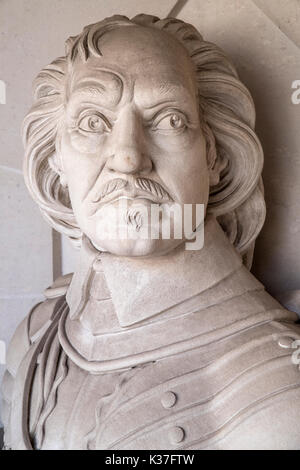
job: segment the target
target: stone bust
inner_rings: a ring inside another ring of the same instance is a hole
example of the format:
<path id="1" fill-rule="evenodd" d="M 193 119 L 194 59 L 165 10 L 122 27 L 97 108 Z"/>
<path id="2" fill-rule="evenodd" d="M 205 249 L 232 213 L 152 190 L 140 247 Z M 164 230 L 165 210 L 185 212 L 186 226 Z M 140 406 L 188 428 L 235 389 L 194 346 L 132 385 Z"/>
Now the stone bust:
<path id="1" fill-rule="evenodd" d="M 292 357 L 299 334 L 296 315 L 284 309 L 249 272 L 255 241 L 264 223 L 265 209 L 261 176 L 263 161 L 262 148 L 254 131 L 255 111 L 250 93 L 240 81 L 233 65 L 220 48 L 204 40 L 194 27 L 176 19 L 139 15 L 130 20 L 123 16 L 114 16 L 84 28 L 82 33 L 67 40 L 65 57 L 59 58 L 43 69 L 36 79 L 33 106 L 24 120 L 25 181 L 33 198 L 52 227 L 69 237 L 80 250 L 80 261 L 75 273 L 58 278 L 45 292 L 46 300 L 35 307 L 18 327 L 10 344 L 2 387 L 6 448 L 19 449 L 300 449 L 300 373 Z M 200 226 L 205 234 L 202 249 L 186 249 L 187 235 L 174 236 L 174 214 L 168 210 L 174 203 L 182 215 L 186 206 L 204 208 L 201 223 L 191 214 L 191 234 L 197 236 Z M 169 237 L 143 237 L 142 227 L 153 228 L 144 211 L 148 214 L 150 206 L 160 208 L 160 218 L 173 224 Z M 132 236 L 106 236 L 122 223 Z"/>

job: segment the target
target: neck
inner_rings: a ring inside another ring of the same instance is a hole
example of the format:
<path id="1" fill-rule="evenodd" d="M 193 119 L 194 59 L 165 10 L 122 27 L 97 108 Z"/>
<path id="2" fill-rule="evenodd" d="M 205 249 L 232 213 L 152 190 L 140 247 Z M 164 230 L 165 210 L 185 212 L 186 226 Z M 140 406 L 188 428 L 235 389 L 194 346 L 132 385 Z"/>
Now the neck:
<path id="1" fill-rule="evenodd" d="M 261 311 L 251 297 L 255 292 L 262 291 L 262 286 L 242 264 L 242 260 L 230 243 L 214 218 L 210 217 L 206 220 L 204 247 L 198 251 L 186 251 L 180 248 L 164 256 L 148 259 L 118 257 L 110 254 L 97 252 L 86 239 L 83 245 L 80 262 L 66 296 L 70 311 L 61 318 L 59 330 L 60 341 L 65 351 L 77 365 L 93 373 L 100 373 L 127 368 L 194 348 L 207 341 L 216 340 L 261 320 L 260 315 Z M 252 304 L 259 310 L 251 313 Z"/>
<path id="2" fill-rule="evenodd" d="M 199 251 L 186 251 L 183 244 L 172 252 L 162 256 L 147 258 L 122 257 L 98 252 L 86 238 L 83 242 L 79 265 L 75 273 L 67 295 L 67 299 L 71 312 L 71 319 L 80 318 L 90 297 L 91 291 L 105 290 L 102 300 L 111 298 L 116 316 L 120 327 L 128 327 L 157 315 L 213 287 L 241 267 L 242 263 L 241 259 L 230 243 L 214 218 L 209 217 L 205 224 L 204 247 Z"/>

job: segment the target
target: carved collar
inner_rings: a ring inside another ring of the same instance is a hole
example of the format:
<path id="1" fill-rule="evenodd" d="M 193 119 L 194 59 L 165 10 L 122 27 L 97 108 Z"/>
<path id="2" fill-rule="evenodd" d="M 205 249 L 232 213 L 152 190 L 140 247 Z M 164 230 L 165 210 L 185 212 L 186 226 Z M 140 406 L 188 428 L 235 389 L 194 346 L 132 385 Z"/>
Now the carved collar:
<path id="1" fill-rule="evenodd" d="M 69 314 L 62 317 L 59 330 L 61 344 L 69 356 L 81 367 L 95 373 L 100 373 L 124 369 L 196 347 L 208 338 L 216 340 L 226 332 L 232 323 L 231 314 L 213 318 L 209 310 L 235 297 L 261 288 L 261 284 L 253 278 L 247 269 L 243 267 L 241 259 L 214 218 L 210 217 L 205 222 L 205 238 L 204 249 L 197 251 L 187 251 L 179 249 L 165 256 L 149 259 L 117 257 L 107 253 L 98 253 L 86 239 L 81 250 L 80 262 L 67 293 L 67 300 L 70 310 Z M 230 331 L 241 326 L 234 325 Z"/>

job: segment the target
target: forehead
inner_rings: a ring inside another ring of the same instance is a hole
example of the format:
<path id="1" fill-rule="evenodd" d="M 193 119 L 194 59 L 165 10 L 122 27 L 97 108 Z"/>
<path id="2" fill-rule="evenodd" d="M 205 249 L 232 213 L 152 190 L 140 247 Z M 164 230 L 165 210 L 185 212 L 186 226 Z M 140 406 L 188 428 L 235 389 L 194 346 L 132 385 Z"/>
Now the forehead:
<path id="1" fill-rule="evenodd" d="M 72 77 L 69 84 L 71 93 L 84 92 L 92 94 L 99 93 L 104 96 L 109 94 L 109 99 L 113 102 L 118 102 L 124 94 L 130 93 L 142 101 L 151 101 L 158 92 L 176 96 L 189 97 L 195 99 L 196 95 L 196 84 L 194 66 L 187 52 L 177 39 L 162 31 L 136 26 L 122 27 L 105 34 L 101 39 L 100 48 L 102 56 L 90 57 L 85 63 L 78 57 L 73 65 Z"/>

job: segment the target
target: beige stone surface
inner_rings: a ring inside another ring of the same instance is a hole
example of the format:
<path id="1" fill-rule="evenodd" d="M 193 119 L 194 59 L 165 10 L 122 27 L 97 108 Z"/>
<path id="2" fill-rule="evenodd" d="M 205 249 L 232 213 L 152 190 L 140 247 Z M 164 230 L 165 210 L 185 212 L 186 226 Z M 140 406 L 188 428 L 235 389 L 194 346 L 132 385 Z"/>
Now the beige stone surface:
<path id="1" fill-rule="evenodd" d="M 300 16 L 300 4 L 298 0 L 277 0 L 276 5 L 273 0 L 252 0 L 274 23 L 285 35 L 299 47 L 300 47 L 300 30 L 299 26 Z"/>
<path id="2" fill-rule="evenodd" d="M 262 285 L 250 274 L 213 217 L 206 224 L 206 244 L 202 251 L 177 253 L 177 270 L 170 275 L 168 261 L 172 261 L 173 254 L 152 260 L 152 268 L 148 262 L 148 285 L 144 282 L 142 315 L 149 315 L 146 320 L 123 328 L 118 321 L 122 318 L 121 291 L 131 283 L 136 285 L 136 274 L 131 271 L 138 261 L 128 258 L 123 260 L 123 271 L 117 256 L 103 255 L 83 243 L 81 262 L 69 286 L 70 279 L 61 280 L 47 292 L 48 299 L 33 313 L 30 323 L 24 322 L 13 339 L 8 355 L 8 368 L 2 386 L 5 405 L 6 426 L 5 439 L 6 445 L 15 449 L 88 449 L 117 450 L 164 449 L 177 450 L 210 449 L 299 449 L 299 399 L 300 381 L 298 365 L 292 361 L 293 341 L 300 338 L 299 326 L 293 325 L 296 315 L 283 310 L 264 290 Z M 131 288 L 129 292 L 133 314 L 140 314 L 140 292 Z M 22 386 L 23 373 L 34 382 L 30 394 Z M 191 281 L 190 270 L 196 262 L 207 267 L 206 271 L 198 269 Z M 161 313 L 160 286 L 167 277 L 168 281 L 164 287 L 164 311 Z M 78 295 L 82 291 L 82 315 L 78 316 Z M 192 298 L 185 287 L 187 281 L 195 294 Z M 114 292 L 109 290 L 113 272 L 115 276 Z M 28 423 L 35 437 L 34 441 L 28 438 Z M 27 350 L 29 359 L 20 363 Z M 41 389 L 41 376 L 46 378 Z M 62 296 L 67 291 L 67 303 Z M 84 292 L 86 282 L 90 289 Z M 37 354 L 40 361 L 36 369 Z M 223 267 L 217 271 L 213 266 Z"/>
<path id="3" fill-rule="evenodd" d="M 6 352 L 9 343 L 17 326 L 28 313 L 34 305 L 43 300 L 44 296 L 40 294 L 37 295 L 31 294 L 24 295 L 24 294 L 8 296 L 0 296 L 0 340 L 4 341 L 6 346 Z M 0 362 L 0 383 L 5 371 L 6 365 Z M 1 415 L 1 406 L 0 408 L 0 417 Z M 42 274 L 41 266 L 40 268 L 41 274 Z"/>
<path id="4" fill-rule="evenodd" d="M 256 244 L 253 271 L 272 293 L 300 287 L 300 220 L 299 211 L 300 189 L 300 159 L 299 155 L 300 141 L 299 127 L 300 119 L 300 105 L 294 105 L 291 100 L 292 82 L 300 78 L 300 52 L 297 46 L 299 35 L 299 2 L 281 0 L 276 2 L 243 0 L 244 1 L 210 0 L 203 2 L 196 0 L 189 0 L 180 13 L 179 18 L 194 24 L 207 40 L 215 42 L 231 56 L 243 81 L 251 92 L 256 106 L 257 118 L 256 130 L 261 140 L 265 155 L 265 165 L 263 175 L 267 208 L 267 218 L 263 229 Z"/>
<path id="5" fill-rule="evenodd" d="M 265 151 L 266 161 L 264 173 L 267 207 L 267 221 L 256 247 L 254 271 L 272 293 L 299 288 L 300 280 L 300 222 L 298 201 L 300 196 L 299 138 L 298 134 L 300 107 L 291 103 L 291 83 L 299 77 L 299 2 L 281 0 L 275 9 L 271 0 L 227 1 L 219 0 L 203 2 L 189 0 L 178 17 L 195 25 L 205 37 L 221 46 L 233 59 L 241 77 L 252 93 L 257 108 L 257 130 Z M 3 213 L 7 223 L 3 235 L 3 250 L 7 258 L 2 264 L 4 272 L 0 298 L 1 310 L 11 313 L 9 319 L 1 311 L 1 323 L 6 339 L 10 337 L 14 327 L 39 297 L 39 293 L 52 280 L 52 245 L 51 230 L 44 225 L 37 210 L 25 195 L 19 170 L 23 151 L 20 142 L 18 129 L 22 118 L 29 106 L 31 81 L 40 68 L 56 56 L 63 53 L 62 45 L 66 35 L 78 33 L 83 25 L 116 12 L 131 16 L 136 13 L 136 2 L 126 2 L 126 11 L 122 11 L 125 2 L 101 3 L 101 15 L 97 15 L 100 2 L 90 2 L 90 8 L 82 7 L 82 3 L 72 1 L 72 11 L 76 11 L 76 15 L 69 16 L 70 2 L 47 2 L 48 14 L 44 14 L 46 8 L 43 2 L 2 2 L 0 12 L 13 18 L 13 26 L 10 22 L 1 24 L 4 40 L 0 45 L 4 76 L 0 76 L 7 83 L 7 117 L 0 113 L 0 146 L 6 150 L 1 157 L 3 176 Z M 72 271 L 75 264 L 72 249 L 64 239 L 56 254 L 63 257 L 53 264 L 64 272 Z M 174 2 L 165 2 L 158 5 L 140 5 L 143 11 L 163 16 L 170 10 Z M 274 446 L 297 446 L 297 436 L 283 442 L 279 436 L 274 436 L 273 442 Z M 7 33 L 7 26 L 15 31 L 13 41 Z M 288 416 L 283 425 L 288 427 L 294 416 Z M 278 405 L 278 413 L 284 413 L 284 402 Z M 35 12 L 35 28 L 29 28 Z M 243 446 L 243 440 L 236 436 L 238 446 Z M 266 416 L 266 423 L 270 422 L 275 415 Z M 292 295 L 292 300 L 298 302 L 298 293 Z M 85 319 L 85 326 L 97 323 Z M 287 306 L 290 299 L 283 296 Z M 248 444 L 257 448 L 257 443 Z M 233 446 L 229 439 L 228 448 Z M 11 204 L 11 196 L 16 203 Z M 51 28 L 54 23 L 59 27 Z M 53 39 L 45 41 L 44 37 Z M 290 399 L 298 398 L 291 395 Z M 265 445 L 270 445 L 266 439 Z"/>
<path id="6" fill-rule="evenodd" d="M 142 11 L 160 16 L 165 17 L 175 4 L 174 0 L 155 1 L 137 0 L 55 0 L 50 2 L 46 0 L 2 0 L 0 6 L 0 30 L 1 34 L 0 55 L 0 63 L 1 79 L 7 84 L 7 103 L 4 112 L 0 112 L 0 146 L 6 150 L 1 156 L 1 164 L 16 168 L 21 168 L 23 152 L 20 136 L 20 129 L 23 118 L 31 103 L 31 97 L 32 81 L 42 67 L 49 63 L 53 58 L 64 54 L 64 44 L 66 37 L 77 34 L 86 24 L 93 23 L 103 18 L 117 13 L 132 16 Z"/>
<path id="7" fill-rule="evenodd" d="M 24 121 L 23 134 L 25 146 L 24 175 L 30 193 L 51 226 L 80 246 L 80 259 L 73 276 L 60 277 L 45 292 L 46 300 L 33 309 L 17 328 L 7 352 L 7 366 L 2 383 L 4 441 L 7 449 L 100 449 L 298 449 L 300 444 L 300 378 L 295 349 L 300 342 L 300 328 L 295 323 L 297 315 L 284 309 L 249 272 L 255 242 L 264 222 L 265 208 L 261 180 L 263 157 L 261 145 L 254 131 L 254 105 L 250 94 L 239 79 L 231 62 L 215 44 L 206 42 L 192 26 L 172 19 L 159 20 L 148 15 L 139 15 L 132 22 L 119 16 L 89 26 L 77 37 L 69 38 L 66 55 L 42 70 L 36 82 L 33 104 Z M 169 215 L 175 204 L 180 210 L 180 222 L 186 222 L 186 208 L 191 204 L 202 207 L 206 220 L 189 217 L 189 230 L 175 235 L 178 219 Z M 161 211 L 161 221 L 174 228 L 166 238 L 162 225 L 152 217 L 154 207 Z M 205 243 L 191 249 L 186 243 L 191 233 L 197 237 L 202 231 Z M 53 252 L 60 256 L 61 239 L 54 235 Z M 56 274 L 64 266 L 54 262 L 53 270 Z"/>
<path id="8" fill-rule="evenodd" d="M 75 248 L 67 237 L 63 235 L 61 238 L 62 250 L 61 249 L 62 255 L 62 274 L 66 274 L 74 272 L 76 268 L 78 262 L 79 256 L 79 250 Z"/>
<path id="9" fill-rule="evenodd" d="M 40 295 L 41 290 L 52 281 L 52 258 L 51 231 L 46 223 L 41 217 L 40 211 L 32 201 L 25 186 L 22 174 L 11 169 L 0 169 L 0 211 L 2 220 L 6 222 L 2 224 L 0 235 L 1 254 L 0 252 L 1 275 L 0 298 L 4 296 L 9 297 L 28 295 Z"/>
<path id="10" fill-rule="evenodd" d="M 22 173 L 13 169 L 0 168 L 0 212 L 1 216 L 0 247 L 1 283 L 0 288 L 0 340 L 4 341 L 7 346 L 16 327 L 34 304 L 42 300 L 44 287 L 52 282 L 52 247 L 51 230 L 43 220 L 39 211 L 31 199 L 25 186 Z M 0 365 L 0 376 L 4 371 L 4 365 Z"/>
<path id="11" fill-rule="evenodd" d="M 85 24 L 92 23 L 104 17 L 117 13 L 132 16 L 142 10 L 164 16 L 172 9 L 176 1 L 168 0 L 151 2 L 131 0 L 86 0 L 55 0 L 50 2 L 46 0 L 2 0 L 0 6 L 0 78 L 6 85 L 6 104 L 0 104 L 0 183 L 1 199 L 0 203 L 1 225 L 0 239 L 1 243 L 0 253 L 1 265 L 0 288 L 1 321 L 0 328 L 0 339 L 8 342 L 12 332 L 45 288 L 51 283 L 57 267 L 62 268 L 64 272 L 74 270 L 73 249 L 65 250 L 60 260 L 61 249 L 53 251 L 52 232 L 43 220 L 39 211 L 32 202 L 25 188 L 21 171 L 24 152 L 21 139 L 21 123 L 31 103 L 32 89 L 32 81 L 41 68 L 54 58 L 64 53 L 64 42 L 67 36 L 78 33 Z M 52 256 L 56 257 L 52 265 Z"/>

